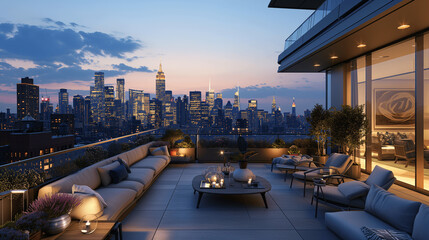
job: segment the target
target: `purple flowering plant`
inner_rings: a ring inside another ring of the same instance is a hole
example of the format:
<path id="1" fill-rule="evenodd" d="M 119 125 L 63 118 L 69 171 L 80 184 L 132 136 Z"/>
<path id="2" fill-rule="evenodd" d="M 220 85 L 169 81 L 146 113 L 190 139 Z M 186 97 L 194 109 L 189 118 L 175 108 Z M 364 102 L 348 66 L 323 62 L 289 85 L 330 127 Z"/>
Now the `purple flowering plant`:
<path id="1" fill-rule="evenodd" d="M 30 234 L 33 233 L 37 232 L 43 229 L 47 224 L 47 214 L 44 212 L 35 211 L 37 212 L 33 212 L 25 214 L 16 221 L 15 224 L 16 229 L 23 230 L 21 231 L 26 231 L 26 230 L 30 232 Z"/>
<path id="2" fill-rule="evenodd" d="M 28 239 L 28 235 L 25 233 L 19 230 L 13 228 L 7 227 L 0 229 L 0 239 L 5 240 L 26 240 Z"/>
<path id="3" fill-rule="evenodd" d="M 73 208 L 78 206 L 80 203 L 80 199 L 70 194 L 58 193 L 56 194 L 48 195 L 40 198 L 32 202 L 29 207 L 28 210 L 29 213 L 36 212 L 43 212 L 47 214 L 48 219 L 56 218 L 66 214 L 69 214 Z"/>

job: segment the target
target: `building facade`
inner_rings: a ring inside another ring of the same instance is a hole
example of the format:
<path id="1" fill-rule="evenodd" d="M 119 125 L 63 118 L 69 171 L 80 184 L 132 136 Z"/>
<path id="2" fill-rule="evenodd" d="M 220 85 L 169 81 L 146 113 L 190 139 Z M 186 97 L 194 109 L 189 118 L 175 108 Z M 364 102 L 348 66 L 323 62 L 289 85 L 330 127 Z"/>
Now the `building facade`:
<path id="1" fill-rule="evenodd" d="M 17 83 L 17 119 L 20 120 L 29 115 L 35 119 L 39 119 L 39 86 L 35 85 L 32 78 L 24 77 L 26 78 L 21 78 L 21 83 Z"/>

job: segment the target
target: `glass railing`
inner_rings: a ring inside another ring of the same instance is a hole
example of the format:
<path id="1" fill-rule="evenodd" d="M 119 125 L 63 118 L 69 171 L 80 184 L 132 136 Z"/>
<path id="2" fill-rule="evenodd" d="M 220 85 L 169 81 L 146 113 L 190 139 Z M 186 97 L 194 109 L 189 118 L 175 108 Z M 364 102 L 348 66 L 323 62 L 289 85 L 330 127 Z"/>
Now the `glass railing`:
<path id="1" fill-rule="evenodd" d="M 312 28 L 324 18 L 334 9 L 340 5 L 344 0 L 327 0 L 316 10 L 297 28 L 285 41 L 285 45 L 284 50 L 285 50 L 298 40 L 300 38 Z"/>

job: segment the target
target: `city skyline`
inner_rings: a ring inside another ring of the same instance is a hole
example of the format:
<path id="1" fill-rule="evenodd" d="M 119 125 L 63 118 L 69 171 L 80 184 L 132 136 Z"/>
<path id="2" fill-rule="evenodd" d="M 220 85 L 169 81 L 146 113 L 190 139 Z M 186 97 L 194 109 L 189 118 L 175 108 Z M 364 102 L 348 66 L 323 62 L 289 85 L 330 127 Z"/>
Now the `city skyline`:
<path id="1" fill-rule="evenodd" d="M 173 90 L 174 96 L 181 96 L 195 90 L 205 92 L 209 81 L 215 91 L 223 94 L 224 99 L 232 101 L 237 84 L 241 87 L 242 105 L 250 98 L 257 98 L 264 109 L 269 109 L 272 96 L 276 96 L 278 105 L 283 107 L 290 106 L 293 95 L 303 108 L 298 110 L 299 113 L 317 103 L 322 103 L 324 99 L 323 85 L 324 74 L 276 74 L 277 66 L 274 62 L 283 43 L 282 38 L 290 34 L 296 26 L 309 15 L 310 11 L 267 9 L 268 1 L 249 1 L 245 6 L 236 1 L 222 1 L 202 3 L 197 1 L 191 1 L 179 4 L 173 1 L 145 1 L 117 7 L 119 3 L 109 2 L 100 6 L 95 3 L 85 3 L 89 8 L 79 9 L 80 15 L 78 19 L 68 13 L 76 9 L 79 4 L 62 4 L 56 12 L 48 11 L 46 5 L 58 5 L 54 2 L 45 2 L 38 4 L 27 2 L 25 8 L 12 2 L 6 3 L 0 11 L 0 45 L 3 53 L 0 59 L 0 67 L 2 71 L 2 81 L 0 85 L 0 112 L 10 108 L 14 113 L 16 84 L 21 77 L 30 76 L 39 84 L 41 96 L 50 96 L 52 102 L 57 103 L 58 89 L 63 88 L 68 89 L 69 97 L 76 95 L 89 95 L 88 89 L 93 81 L 93 73 L 100 71 L 105 72 L 105 85 L 115 85 L 116 78 L 124 78 L 128 82 L 126 89 L 144 89 L 146 93 L 155 94 L 155 83 L 153 79 L 161 59 L 169 80 L 166 84 L 166 89 Z M 163 18 L 156 21 L 150 21 L 157 13 L 150 9 L 171 9 L 172 4 L 178 11 L 161 12 Z M 118 13 L 131 13 L 113 21 L 106 16 Z M 42 37 L 45 35 L 54 36 L 55 41 Z M 95 18 L 93 10 L 96 4 L 98 10 Z M 52 50 L 43 52 L 39 50 L 47 49 L 48 43 Z M 32 39 L 27 39 L 20 33 L 29 35 Z M 264 44 L 276 41 L 276 46 Z M 133 14 L 137 8 L 141 14 Z M 75 55 L 75 51 L 82 51 L 80 55 Z"/>

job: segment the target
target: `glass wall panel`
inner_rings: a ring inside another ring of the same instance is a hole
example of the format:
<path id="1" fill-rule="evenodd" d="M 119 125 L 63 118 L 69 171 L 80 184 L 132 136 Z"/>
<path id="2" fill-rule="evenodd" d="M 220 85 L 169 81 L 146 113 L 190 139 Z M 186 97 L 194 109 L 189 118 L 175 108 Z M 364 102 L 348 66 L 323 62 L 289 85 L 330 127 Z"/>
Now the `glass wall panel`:
<path id="1" fill-rule="evenodd" d="M 366 65 L 364 56 L 356 59 L 351 62 L 351 73 L 352 99 L 352 106 L 365 105 L 366 95 L 366 90 L 365 67 Z M 361 164 L 361 169 L 366 169 L 365 153 L 366 149 L 366 144 L 364 143 L 357 149 L 356 156 L 356 161 Z M 364 111 L 366 110 L 364 107 Z M 362 139 L 365 140 L 365 138 Z"/>
<path id="2" fill-rule="evenodd" d="M 429 38 L 429 33 L 424 34 L 424 94 L 424 144 L 425 148 L 424 153 L 424 189 L 429 190 L 429 93 Z"/>
<path id="3" fill-rule="evenodd" d="M 372 120 L 370 124 L 372 133 L 372 150 L 371 155 L 373 169 L 376 165 L 392 170 L 395 176 L 398 180 L 411 185 L 415 185 L 415 78 L 415 40 L 412 38 L 376 51 L 372 53 L 372 82 L 371 84 Z"/>

